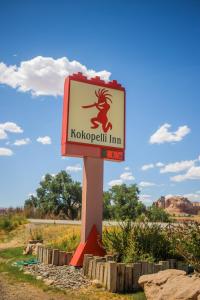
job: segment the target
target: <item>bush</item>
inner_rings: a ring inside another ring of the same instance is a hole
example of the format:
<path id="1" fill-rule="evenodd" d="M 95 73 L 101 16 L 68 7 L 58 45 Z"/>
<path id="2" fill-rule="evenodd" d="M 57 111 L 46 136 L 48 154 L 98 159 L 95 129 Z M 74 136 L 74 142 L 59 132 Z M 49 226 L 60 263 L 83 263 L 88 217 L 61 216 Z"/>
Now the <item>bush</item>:
<path id="1" fill-rule="evenodd" d="M 48 246 L 59 249 L 64 251 L 68 251 L 70 252 L 74 251 L 77 247 L 80 241 L 80 234 L 77 234 L 77 232 L 73 231 L 72 232 L 62 237 L 58 238 L 57 239 L 52 241 L 52 242 L 48 244 Z"/>
<path id="2" fill-rule="evenodd" d="M 175 226 L 171 225 L 169 228 L 168 232 L 168 236 L 171 243 L 176 252 L 189 264 L 193 266 L 196 271 L 200 272 L 200 224 L 197 222 L 192 222 L 187 222 Z"/>
<path id="3" fill-rule="evenodd" d="M 155 261 L 164 260 L 164 259 L 174 257 L 175 253 L 174 254 L 170 242 L 167 237 L 166 230 L 157 224 L 149 224 L 145 222 L 132 225 L 130 221 L 124 221 L 126 222 L 120 223 L 118 227 L 108 229 L 104 231 L 103 238 L 103 243 L 107 251 L 113 253 L 118 253 L 118 260 L 126 262 L 135 262 L 141 260 L 151 261 Z"/>
<path id="4" fill-rule="evenodd" d="M 107 228 L 103 231 L 103 244 L 106 249 L 107 253 L 114 253 L 118 255 L 118 261 L 122 261 L 125 259 L 126 255 L 126 251 L 129 245 L 131 239 L 131 235 L 132 227 L 131 222 L 128 220 L 129 221 L 119 222 L 117 227 Z"/>
<path id="5" fill-rule="evenodd" d="M 27 222 L 26 218 L 23 218 L 25 217 L 21 215 L 17 215 L 10 214 L 6 215 L 0 216 L 0 230 L 8 231 L 8 232 Z"/>
<path id="6" fill-rule="evenodd" d="M 165 211 L 164 209 L 157 207 L 154 205 L 152 205 L 146 212 L 146 214 L 148 221 L 153 222 L 167 222 L 167 223 L 171 221 L 171 219 L 170 215 L 166 212 Z"/>

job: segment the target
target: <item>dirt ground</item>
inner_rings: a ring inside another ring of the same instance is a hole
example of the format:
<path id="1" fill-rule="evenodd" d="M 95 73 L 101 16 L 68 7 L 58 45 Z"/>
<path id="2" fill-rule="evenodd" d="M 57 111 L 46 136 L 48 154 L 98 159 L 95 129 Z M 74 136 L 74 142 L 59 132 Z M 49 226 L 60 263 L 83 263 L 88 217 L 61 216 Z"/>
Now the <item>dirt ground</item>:
<path id="1" fill-rule="evenodd" d="M 22 282 L 14 282 L 7 278 L 2 274 L 0 274 L 0 299 L 3 300 L 41 300 L 39 299 L 46 300 L 71 300 L 76 299 L 78 298 L 73 298 L 73 296 L 69 296 L 56 293 L 47 291 L 45 292 L 41 289 L 34 286 L 30 284 Z"/>

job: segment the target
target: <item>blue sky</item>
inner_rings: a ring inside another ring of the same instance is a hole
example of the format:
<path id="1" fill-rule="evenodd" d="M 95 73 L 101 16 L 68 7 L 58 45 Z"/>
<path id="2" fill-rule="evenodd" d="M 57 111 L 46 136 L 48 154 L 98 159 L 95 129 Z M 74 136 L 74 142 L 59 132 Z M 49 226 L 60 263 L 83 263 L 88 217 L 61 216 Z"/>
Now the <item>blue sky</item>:
<path id="1" fill-rule="evenodd" d="M 77 1 L 8 1 L 0 3 L 0 35 L 1 39 L 0 52 L 0 207 L 23 205 L 29 194 L 34 193 L 43 175 L 47 173 L 55 174 L 63 169 L 67 169 L 75 180 L 82 180 L 82 160 L 73 158 L 61 159 L 60 146 L 63 80 L 66 75 L 76 71 L 82 71 L 89 76 L 98 74 L 105 79 L 116 79 L 127 89 L 127 140 L 126 161 L 122 163 L 105 162 L 104 188 L 108 189 L 111 184 L 124 182 L 128 184 L 135 183 L 139 184 L 141 191 L 141 198 L 147 205 L 162 195 L 187 195 L 192 201 L 200 201 L 200 150 L 199 146 L 200 136 L 200 90 L 200 2 L 196 0 L 190 1 Z"/>

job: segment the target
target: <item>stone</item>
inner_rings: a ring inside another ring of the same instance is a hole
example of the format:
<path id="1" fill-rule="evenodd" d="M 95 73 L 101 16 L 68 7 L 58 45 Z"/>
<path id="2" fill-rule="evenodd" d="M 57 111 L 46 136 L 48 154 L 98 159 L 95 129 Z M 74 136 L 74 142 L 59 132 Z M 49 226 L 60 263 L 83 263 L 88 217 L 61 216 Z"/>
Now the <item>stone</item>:
<path id="1" fill-rule="evenodd" d="M 84 287 L 88 287 L 91 283 L 88 279 L 83 276 L 83 273 L 81 268 L 75 268 L 71 266 L 63 266 L 47 265 L 43 263 L 35 265 L 24 266 L 24 272 L 28 272 L 39 280 L 43 280 L 45 284 L 50 285 L 63 289 L 70 289 L 77 290 Z"/>
<path id="2" fill-rule="evenodd" d="M 54 282 L 53 280 L 48 279 L 44 279 L 43 282 L 48 286 L 52 285 Z"/>
<path id="3" fill-rule="evenodd" d="M 171 214 L 179 215 L 182 214 L 198 214 L 199 211 L 200 213 L 200 203 L 193 202 L 189 201 L 186 197 L 178 196 L 173 196 L 169 198 L 162 197 L 160 198 L 156 201 L 154 203 L 155 206 L 162 208 L 167 212 Z"/>
<path id="4" fill-rule="evenodd" d="M 187 276 L 185 271 L 172 269 L 161 271 L 155 274 L 148 275 L 144 275 L 139 278 L 139 284 L 144 290 L 147 300 L 199 300 L 200 294 L 200 277 L 195 274 L 191 276 Z"/>
<path id="5" fill-rule="evenodd" d="M 101 288 L 102 286 L 102 284 L 96 279 L 92 281 L 92 285 L 97 288 Z"/>

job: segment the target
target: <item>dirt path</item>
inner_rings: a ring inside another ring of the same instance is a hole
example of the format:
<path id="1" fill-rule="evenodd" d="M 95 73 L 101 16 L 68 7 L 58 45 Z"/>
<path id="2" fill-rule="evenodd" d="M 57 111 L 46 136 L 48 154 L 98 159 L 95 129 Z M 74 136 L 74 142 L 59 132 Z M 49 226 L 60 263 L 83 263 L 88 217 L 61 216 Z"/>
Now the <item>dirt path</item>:
<path id="1" fill-rule="evenodd" d="M 63 295 L 58 293 L 50 292 L 44 292 L 43 290 L 36 287 L 27 283 L 19 282 L 15 282 L 11 281 L 8 279 L 2 274 L 0 274 L 0 299 L 3 300 L 41 300 L 39 299 L 46 300 L 73 300 L 78 298 L 74 298 L 70 295 L 71 296 Z"/>

